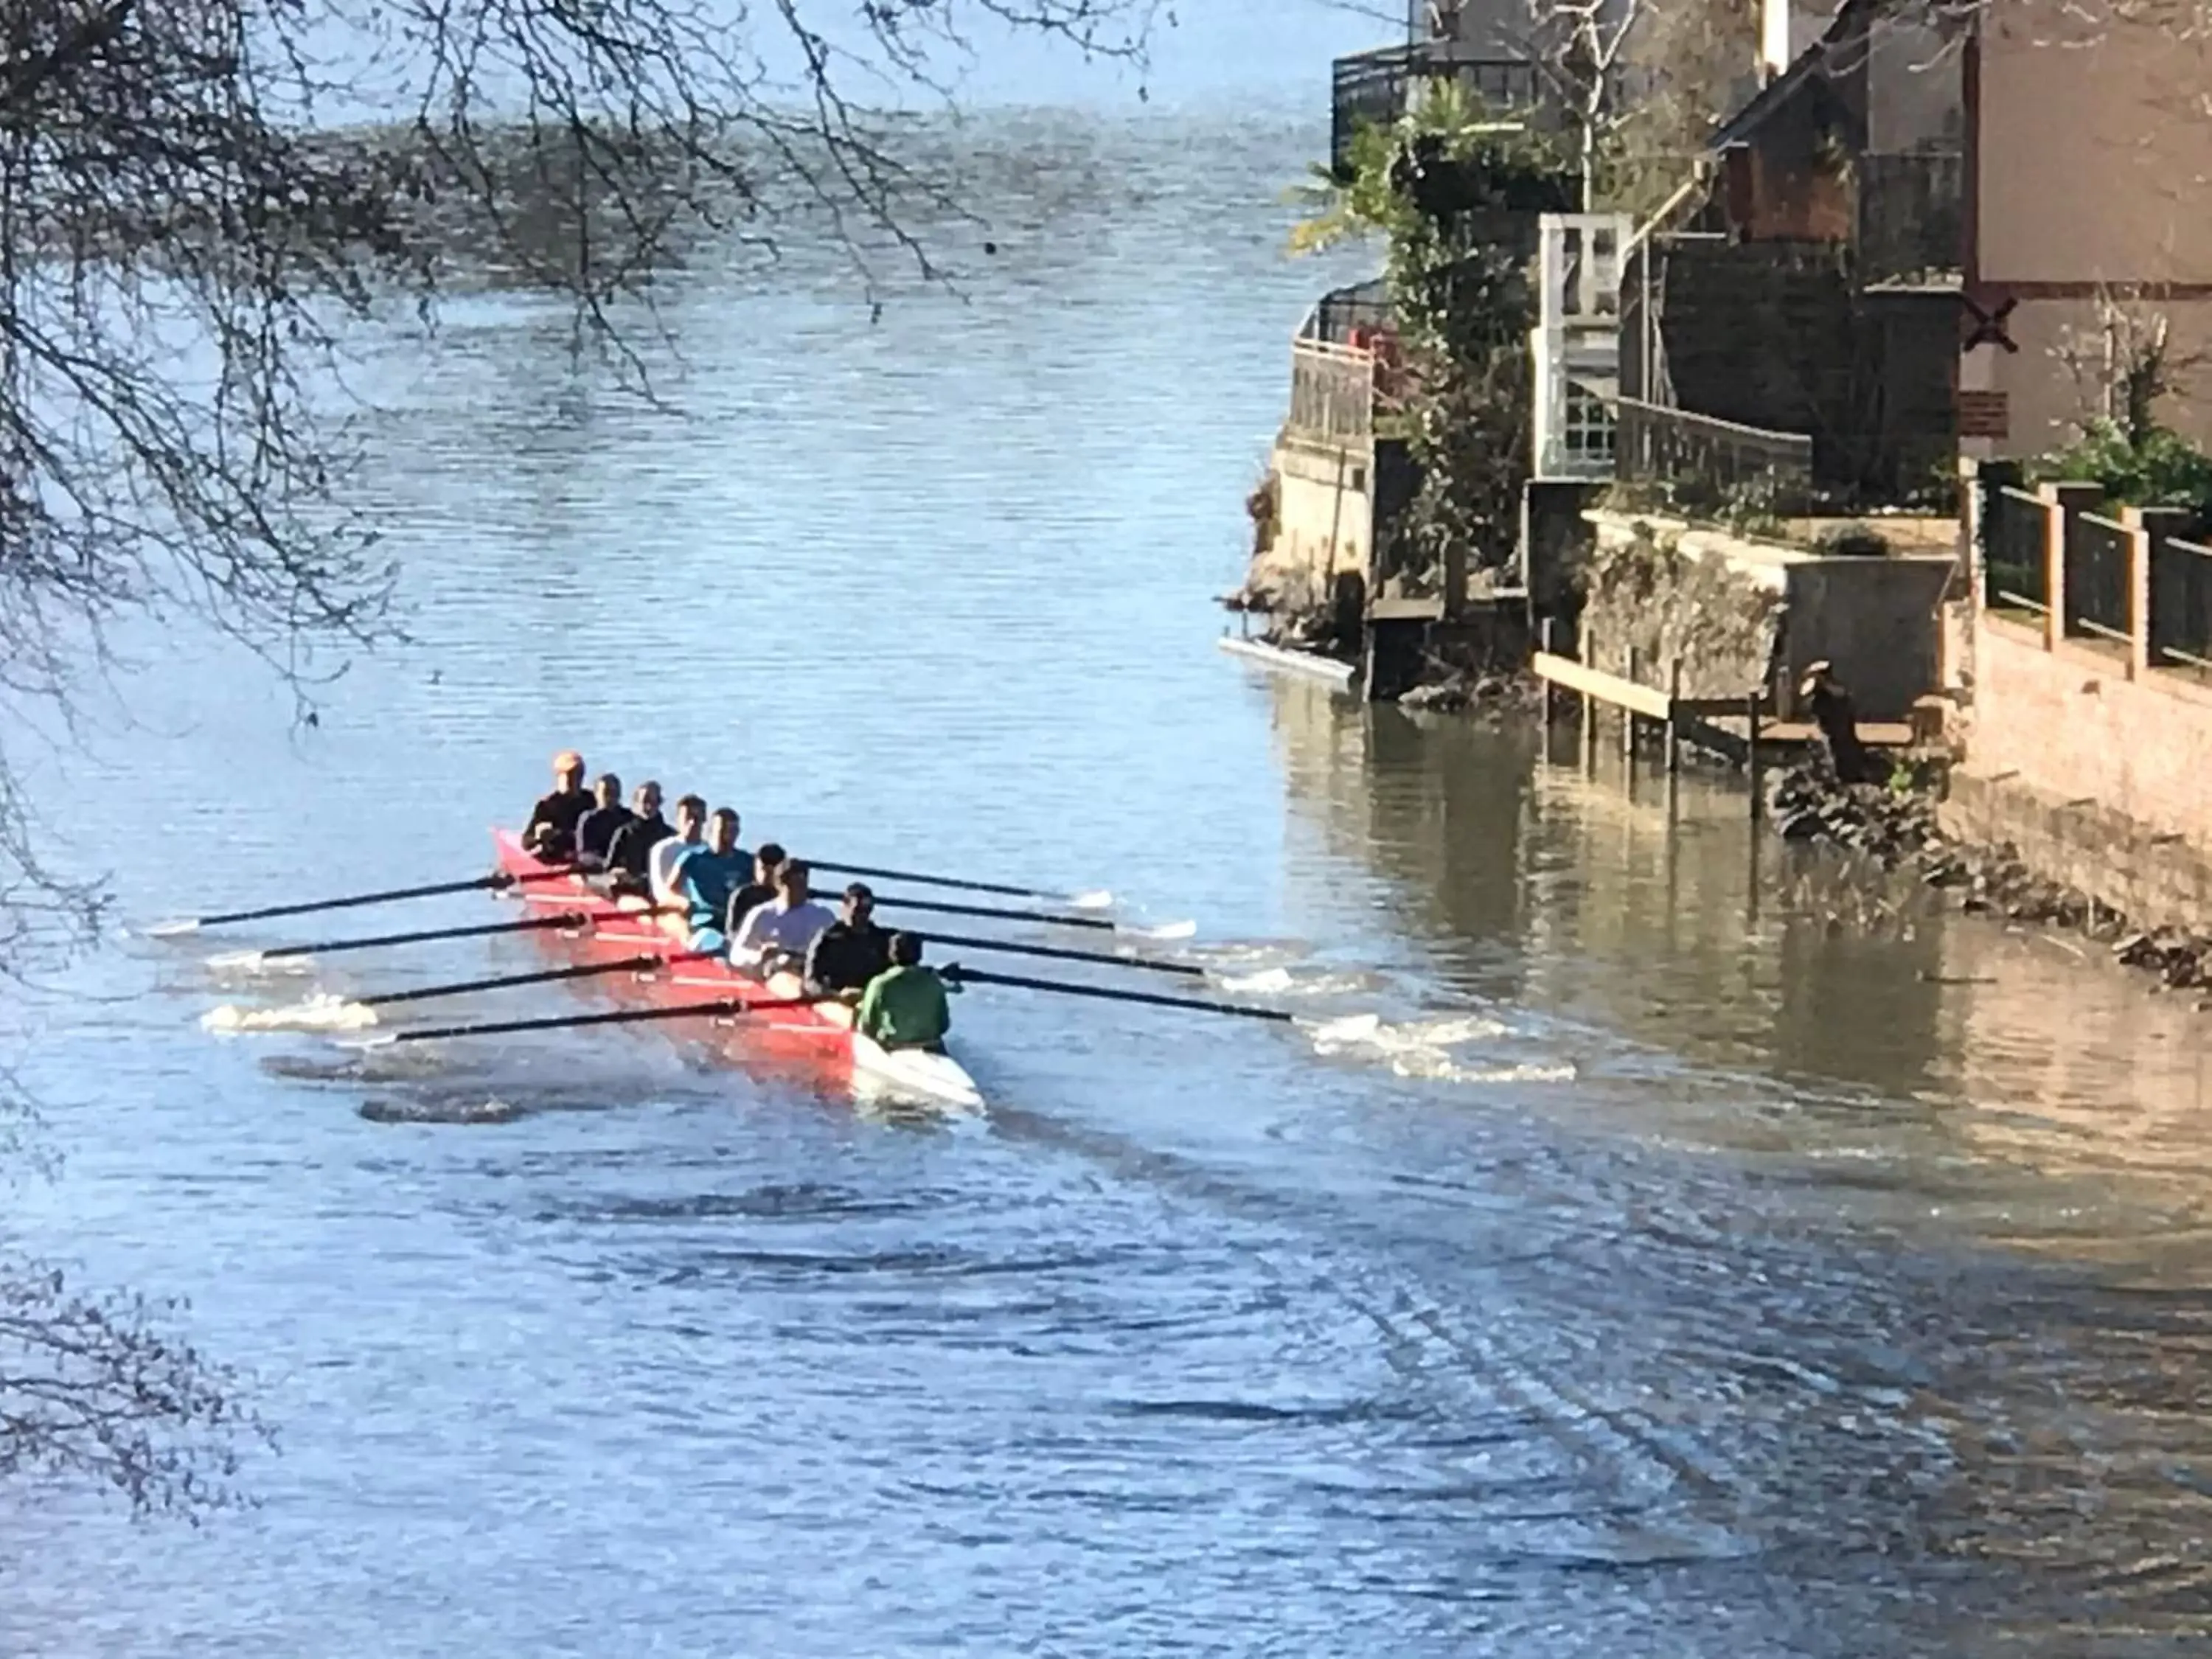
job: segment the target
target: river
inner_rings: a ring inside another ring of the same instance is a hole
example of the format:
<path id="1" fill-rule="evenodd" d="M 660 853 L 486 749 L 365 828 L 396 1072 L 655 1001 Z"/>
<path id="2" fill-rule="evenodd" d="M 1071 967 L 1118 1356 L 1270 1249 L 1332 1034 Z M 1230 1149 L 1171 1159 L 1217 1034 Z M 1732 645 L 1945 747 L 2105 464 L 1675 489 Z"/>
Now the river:
<path id="1" fill-rule="evenodd" d="M 155 638 L 90 750 L 29 750 L 65 846 L 111 868 L 122 921 L 473 872 L 558 748 L 744 807 L 749 830 L 835 856 L 1119 891 L 1152 917 L 1197 920 L 1193 953 L 1327 1027 L 1293 1030 L 979 989 L 959 1007 L 961 1045 L 994 1103 L 964 1126 L 871 1113 L 796 1079 L 721 1066 L 671 1030 L 561 1033 L 444 1048 L 404 1066 L 301 1034 L 221 1039 L 198 1018 L 241 987 L 187 948 L 120 933 L 10 1016 L 58 1173 L 12 1189 L 10 1232 L 100 1283 L 192 1298 L 180 1322 L 278 1431 L 239 1474 L 257 1504 L 190 1528 L 33 1483 L 0 1500 L 0 1650 L 37 1656 L 864 1655 L 2106 1655 L 2196 1652 L 2212 1633 L 2203 1016 L 2048 939 L 1869 903 L 1825 867 L 1759 848 L 1727 783 L 1547 765 L 1534 732 L 1357 707 L 1223 656 L 1212 599 L 1240 577 L 1247 489 L 1283 404 L 1286 334 L 1328 272 L 1283 260 L 1280 190 L 1323 138 L 1310 118 L 1036 116 L 987 140 L 1035 167 L 953 294 L 892 282 L 882 316 L 829 267 L 743 288 L 698 274 L 668 296 L 678 419 L 607 397 L 574 368 L 567 319 L 513 295 L 457 300 L 434 344 L 398 332 L 366 347 L 368 501 L 402 561 L 409 641 L 355 663 L 305 725 L 267 677 L 207 641 Z M 295 988 L 382 988 L 542 963 L 531 946 L 480 940 L 328 963 Z M 555 987 L 483 1004 L 516 1015 L 599 1005 Z M 497 915 L 487 900 L 412 907 L 406 922 Z M 222 944 L 374 931 L 341 918 Z"/>

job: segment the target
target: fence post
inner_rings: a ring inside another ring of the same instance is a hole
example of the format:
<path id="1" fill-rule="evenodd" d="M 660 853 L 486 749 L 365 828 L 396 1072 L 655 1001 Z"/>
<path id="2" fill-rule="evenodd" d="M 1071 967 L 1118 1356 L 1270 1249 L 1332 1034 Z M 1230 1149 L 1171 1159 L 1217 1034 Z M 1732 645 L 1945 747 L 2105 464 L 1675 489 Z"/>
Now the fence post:
<path id="1" fill-rule="evenodd" d="M 1762 690 L 1755 690 L 1747 697 L 1747 763 L 1750 793 L 1750 820 L 1755 827 L 1761 822 L 1764 815 L 1762 769 L 1759 751 L 1763 698 Z"/>
<path id="2" fill-rule="evenodd" d="M 2104 495 L 2100 485 L 2081 483 L 2047 483 L 2039 486 L 2038 494 L 2044 503 L 2046 516 L 2045 545 L 2047 612 L 2045 631 L 2045 648 L 2051 651 L 2067 635 L 2069 604 L 2066 580 L 2066 552 L 2076 514 L 2099 507 Z"/>
<path id="3" fill-rule="evenodd" d="M 1681 698 L 1682 672 L 1680 660 L 1678 657 L 1674 659 L 1670 669 L 1668 708 L 1666 726 L 1666 769 L 1671 775 L 1679 770 L 1680 747 L 1680 717 L 1678 707 Z"/>

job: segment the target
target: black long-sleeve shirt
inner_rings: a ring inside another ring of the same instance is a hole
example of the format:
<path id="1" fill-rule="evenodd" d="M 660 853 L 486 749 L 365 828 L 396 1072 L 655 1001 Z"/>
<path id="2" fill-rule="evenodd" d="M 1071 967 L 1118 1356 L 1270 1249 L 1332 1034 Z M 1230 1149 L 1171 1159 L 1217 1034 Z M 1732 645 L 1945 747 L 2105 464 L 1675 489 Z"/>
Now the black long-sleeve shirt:
<path id="1" fill-rule="evenodd" d="M 550 862 L 561 863 L 572 860 L 575 854 L 577 826 L 585 815 L 596 806 L 592 796 L 582 791 L 557 790 L 538 800 L 522 834 L 523 846 L 537 856 Z"/>
<path id="2" fill-rule="evenodd" d="M 632 816 L 629 822 L 620 826 L 611 836 L 606 853 L 606 868 L 642 879 L 647 876 L 649 855 L 653 848 L 675 832 L 658 812 L 648 817 Z"/>
<path id="3" fill-rule="evenodd" d="M 810 991 L 830 992 L 861 989 L 890 966 L 890 933 L 870 920 L 855 925 L 840 919 L 818 935 L 809 951 L 804 976 Z"/>
<path id="4" fill-rule="evenodd" d="M 618 804 L 596 807 L 583 816 L 575 830 L 575 844 L 579 862 L 592 868 L 605 868 L 613 838 L 635 816 L 628 807 Z"/>

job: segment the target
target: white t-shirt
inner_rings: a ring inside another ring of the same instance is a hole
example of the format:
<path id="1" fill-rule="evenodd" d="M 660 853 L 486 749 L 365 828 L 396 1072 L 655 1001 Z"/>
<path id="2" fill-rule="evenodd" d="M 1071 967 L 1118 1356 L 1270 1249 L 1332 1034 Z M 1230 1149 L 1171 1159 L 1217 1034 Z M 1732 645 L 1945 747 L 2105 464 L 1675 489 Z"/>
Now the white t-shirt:
<path id="1" fill-rule="evenodd" d="M 771 951 L 803 958 L 817 937 L 836 920 L 833 911 L 811 900 L 790 907 L 780 897 L 757 906 L 744 917 L 732 945 L 731 960 L 744 965 L 758 965 Z"/>
<path id="2" fill-rule="evenodd" d="M 651 893 L 656 902 L 663 903 L 679 902 L 682 896 L 676 892 L 672 885 L 676 863 L 684 857 L 703 846 L 703 842 L 685 841 L 678 836 L 668 836 L 654 845 L 648 854 L 648 878 Z"/>

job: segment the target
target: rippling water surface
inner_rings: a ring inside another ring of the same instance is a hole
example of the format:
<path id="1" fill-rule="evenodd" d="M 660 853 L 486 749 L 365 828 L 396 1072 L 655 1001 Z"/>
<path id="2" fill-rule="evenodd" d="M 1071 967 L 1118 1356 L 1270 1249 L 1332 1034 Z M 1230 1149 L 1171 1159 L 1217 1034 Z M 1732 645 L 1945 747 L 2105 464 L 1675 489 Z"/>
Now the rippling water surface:
<path id="1" fill-rule="evenodd" d="M 0 1514 L 5 1650 L 52 1655 L 821 1654 L 2057 1655 L 2194 1652 L 2212 1632 L 2203 1017 L 2049 941 L 1880 905 L 1753 841 L 1726 789 L 1546 765 L 1536 737 L 1343 705 L 1220 656 L 1210 600 L 1240 573 L 1240 504 L 1282 404 L 1285 337 L 1325 273 L 1282 262 L 1277 191 L 1324 137 L 1307 123 L 1038 118 L 988 141 L 1024 158 L 957 295 L 899 288 L 877 322 L 847 282 L 799 265 L 773 289 L 691 279 L 669 306 L 688 367 L 663 366 L 684 421 L 610 399 L 573 370 L 566 321 L 511 297 L 458 306 L 439 342 L 373 349 L 370 493 L 406 566 L 412 641 L 354 665 L 307 727 L 264 678 L 191 641 L 155 652 L 131 693 L 143 722 L 49 769 L 61 844 L 110 866 L 131 918 L 472 872 L 556 747 L 743 805 L 750 829 L 831 855 L 1115 890 L 1203 927 L 1194 951 L 1242 986 L 1310 1012 L 1318 1033 L 980 991 L 961 1006 L 960 1039 L 994 1105 L 965 1126 L 860 1109 L 799 1077 L 732 1069 L 670 1029 L 546 1035 L 363 1061 L 313 1034 L 218 1040 L 196 1021 L 224 999 L 388 987 L 541 964 L 536 949 L 496 939 L 328 962 L 276 988 L 233 983 L 191 949 L 118 940 L 34 1012 L 26 1065 L 64 1170 L 13 1194 L 21 1230 L 100 1281 L 192 1296 L 191 1336 L 244 1367 L 283 1443 L 243 1471 L 260 1506 L 198 1528 L 135 1525 L 80 1492 L 16 1489 Z M 550 987 L 485 1005 L 516 1015 L 596 1004 Z M 223 944 L 372 931 L 341 919 Z M 490 904 L 457 900 L 407 915 L 474 921 Z"/>

